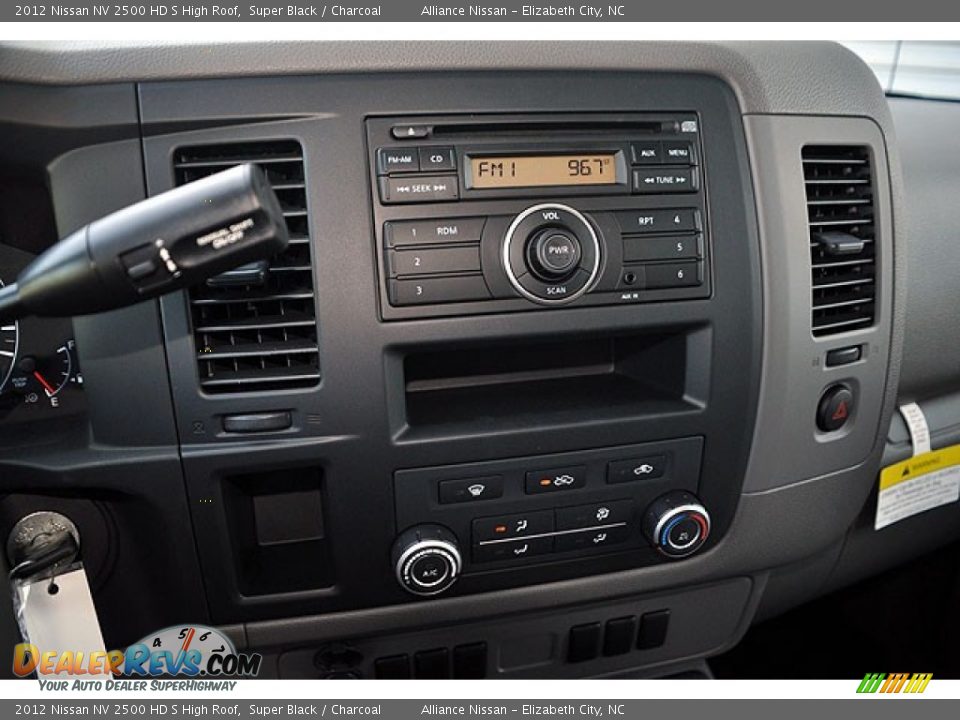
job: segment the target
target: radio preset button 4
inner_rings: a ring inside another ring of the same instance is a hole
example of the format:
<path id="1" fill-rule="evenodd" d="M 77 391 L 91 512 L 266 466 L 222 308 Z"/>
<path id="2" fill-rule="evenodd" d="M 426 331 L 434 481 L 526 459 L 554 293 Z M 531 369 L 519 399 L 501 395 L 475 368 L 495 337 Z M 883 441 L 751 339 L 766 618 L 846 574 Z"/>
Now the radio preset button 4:
<path id="1" fill-rule="evenodd" d="M 697 210 L 693 208 L 681 208 L 677 209 L 635 210 L 618 211 L 614 214 L 624 234 L 678 232 L 690 232 L 699 229 L 699 225 L 697 221 Z"/>

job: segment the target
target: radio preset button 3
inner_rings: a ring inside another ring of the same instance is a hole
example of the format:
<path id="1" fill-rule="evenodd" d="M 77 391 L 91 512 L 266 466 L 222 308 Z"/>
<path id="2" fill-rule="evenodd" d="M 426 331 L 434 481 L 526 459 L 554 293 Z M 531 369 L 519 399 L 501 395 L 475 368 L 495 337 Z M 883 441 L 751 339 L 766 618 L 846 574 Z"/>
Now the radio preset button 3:
<path id="1" fill-rule="evenodd" d="M 457 277 L 391 280 L 389 284 L 390 298 L 392 305 L 409 305 L 460 302 L 488 299 L 491 295 L 481 275 Z"/>

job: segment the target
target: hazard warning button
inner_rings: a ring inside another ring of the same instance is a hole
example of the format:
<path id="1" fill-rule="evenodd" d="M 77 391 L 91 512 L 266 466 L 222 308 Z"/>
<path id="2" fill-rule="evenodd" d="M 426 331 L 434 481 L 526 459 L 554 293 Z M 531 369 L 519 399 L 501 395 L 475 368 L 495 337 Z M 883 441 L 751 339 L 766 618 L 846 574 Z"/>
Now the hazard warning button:
<path id="1" fill-rule="evenodd" d="M 829 387 L 824 391 L 819 402 L 817 412 L 817 427 L 824 432 L 834 432 L 843 427 L 853 415 L 855 407 L 855 397 L 852 390 L 847 385 L 837 384 Z"/>

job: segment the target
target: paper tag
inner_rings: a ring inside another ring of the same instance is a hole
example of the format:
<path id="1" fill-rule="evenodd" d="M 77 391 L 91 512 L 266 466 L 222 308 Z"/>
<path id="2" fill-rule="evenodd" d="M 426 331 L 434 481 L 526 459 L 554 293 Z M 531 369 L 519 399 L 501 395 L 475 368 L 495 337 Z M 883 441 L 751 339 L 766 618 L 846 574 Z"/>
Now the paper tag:
<path id="1" fill-rule="evenodd" d="M 931 451 L 931 445 L 929 429 L 925 416 L 920 406 L 915 403 L 911 403 L 900 406 L 899 410 L 908 428 L 912 444 L 914 457 Z"/>
<path id="2" fill-rule="evenodd" d="M 919 455 L 882 469 L 880 476 L 880 486 L 874 528 L 878 530 L 904 519 L 937 507 L 955 502 L 960 498 L 960 444 Z"/>
<path id="3" fill-rule="evenodd" d="M 14 602 L 18 621 L 25 642 L 34 645 L 40 654 L 49 651 L 61 652 L 66 651 L 83 652 L 85 657 L 95 651 L 103 652 L 105 647 L 96 611 L 84 569 L 81 564 L 54 578 L 41 579 L 16 584 Z M 56 593 L 50 593 L 51 581 L 56 586 Z"/>

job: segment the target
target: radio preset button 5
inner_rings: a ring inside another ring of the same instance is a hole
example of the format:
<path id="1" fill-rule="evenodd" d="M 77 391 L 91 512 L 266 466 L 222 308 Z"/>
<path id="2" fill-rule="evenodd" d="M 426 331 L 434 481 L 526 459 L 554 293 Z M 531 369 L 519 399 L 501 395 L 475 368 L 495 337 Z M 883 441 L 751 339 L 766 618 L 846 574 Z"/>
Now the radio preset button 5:
<path id="1" fill-rule="evenodd" d="M 702 255 L 701 240 L 699 236 L 652 236 L 625 237 L 623 241 L 624 248 L 623 256 L 624 262 L 682 259 L 699 259 Z"/>
<path id="2" fill-rule="evenodd" d="M 385 223 L 384 228 L 385 243 L 389 247 L 441 243 L 480 242 L 486 219 L 485 217 L 472 217 L 470 218 L 451 218 L 409 221 L 393 221 Z"/>

